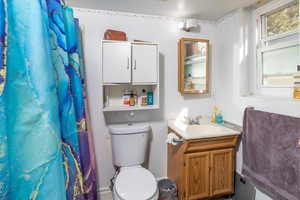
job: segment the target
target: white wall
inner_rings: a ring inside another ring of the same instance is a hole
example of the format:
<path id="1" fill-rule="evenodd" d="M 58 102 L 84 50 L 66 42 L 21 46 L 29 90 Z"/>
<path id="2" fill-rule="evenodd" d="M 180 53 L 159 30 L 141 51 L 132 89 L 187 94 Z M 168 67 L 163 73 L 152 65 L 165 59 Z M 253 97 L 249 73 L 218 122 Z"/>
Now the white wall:
<path id="1" fill-rule="evenodd" d="M 167 159 L 165 142 L 167 131 L 166 119 L 175 118 L 180 112 L 184 108 L 190 109 L 191 113 L 198 114 L 209 114 L 214 103 L 213 98 L 196 96 L 197 97 L 188 96 L 184 98 L 177 92 L 177 41 L 182 37 L 188 37 L 206 39 L 210 39 L 212 48 L 211 51 L 214 51 L 215 43 L 214 39 L 215 29 L 215 24 L 207 21 L 200 21 L 201 33 L 185 33 L 178 31 L 177 25 L 178 21 L 174 19 L 152 16 L 135 15 L 131 14 L 111 12 L 80 9 L 75 9 L 75 16 L 80 19 L 80 23 L 84 28 L 84 48 L 87 77 L 88 91 L 88 95 L 90 106 L 92 129 L 94 136 L 98 169 L 98 175 L 100 183 L 100 187 L 103 191 L 108 187 L 110 178 L 113 176 L 114 172 L 111 153 L 110 138 L 108 133 L 107 124 L 119 122 L 134 121 L 150 121 L 153 129 L 149 161 L 149 169 L 154 173 L 157 178 L 166 177 L 166 163 Z M 137 39 L 161 43 L 160 44 L 161 99 L 161 111 L 137 111 L 135 118 L 130 118 L 127 112 L 117 112 L 104 115 L 101 110 L 102 104 L 102 99 L 100 66 L 100 42 L 106 29 L 112 29 L 124 31 L 126 32 L 130 40 Z M 210 66 L 214 69 L 214 58 L 212 56 Z"/>
<path id="2" fill-rule="evenodd" d="M 244 94 L 255 87 L 255 44 L 254 38 L 255 36 L 255 28 L 252 11 L 240 10 L 227 15 L 217 23 L 216 48 L 216 58 L 215 66 L 216 80 L 215 84 L 217 105 L 221 107 L 226 120 L 242 125 L 244 107 L 252 106 L 256 109 L 277 113 L 300 117 L 300 101 L 293 100 L 290 95 L 290 97 L 256 96 L 243 97 Z M 237 156 L 237 171 L 241 173 L 242 161 L 242 152 L 240 147 Z M 257 190 L 256 200 L 269 200 L 270 198 Z"/>
<path id="3" fill-rule="evenodd" d="M 299 116 L 300 102 L 283 97 L 261 97 L 257 96 L 243 97 L 253 86 L 252 80 L 255 69 L 254 27 L 248 19 L 253 17 L 250 13 L 240 10 L 232 13 L 219 20 L 217 24 L 206 21 L 200 21 L 201 33 L 185 33 L 178 31 L 176 19 L 111 12 L 80 9 L 75 9 L 75 15 L 80 19 L 80 23 L 84 26 L 84 47 L 88 86 L 88 96 L 90 103 L 91 118 L 95 142 L 100 187 L 104 190 L 109 186 L 109 180 L 113 175 L 114 171 L 112 163 L 110 140 L 106 124 L 130 121 L 150 121 L 153 129 L 149 160 L 149 168 L 157 178 L 166 177 L 166 146 L 164 142 L 167 130 L 166 119 L 175 118 L 183 108 L 189 109 L 192 114 L 209 114 L 216 99 L 223 112 L 225 119 L 238 124 L 242 124 L 243 111 L 246 106 L 250 105 L 262 110 L 295 116 Z M 161 111 L 137 111 L 135 118 L 130 118 L 127 112 L 119 112 L 103 115 L 101 110 L 102 100 L 100 65 L 100 41 L 106 29 L 113 29 L 125 31 L 130 40 L 137 39 L 156 42 L 160 43 L 161 99 Z M 211 40 L 211 53 L 210 64 L 212 68 L 212 89 L 213 93 L 212 97 L 187 96 L 183 98 L 177 91 L 177 40 L 182 37 L 191 37 Z M 237 158 L 237 170 L 241 173 L 242 159 L 242 153 L 240 148 Z M 257 192 L 257 200 L 264 200 L 268 199 L 263 193 Z M 245 74 L 249 74 L 250 79 L 245 78 Z"/>

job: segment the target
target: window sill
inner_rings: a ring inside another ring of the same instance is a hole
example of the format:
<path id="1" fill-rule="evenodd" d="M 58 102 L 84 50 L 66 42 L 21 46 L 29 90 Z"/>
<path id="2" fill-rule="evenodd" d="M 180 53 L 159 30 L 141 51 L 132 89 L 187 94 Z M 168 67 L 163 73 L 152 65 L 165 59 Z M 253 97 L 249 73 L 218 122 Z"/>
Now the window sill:
<path id="1" fill-rule="evenodd" d="M 273 101 L 290 102 L 294 102 L 292 103 L 296 102 L 300 103 L 300 99 L 295 99 L 291 97 L 283 96 L 278 96 L 264 95 L 252 94 L 254 95 L 245 96 L 241 96 L 241 98 L 246 100 L 247 99 L 256 100 Z"/>

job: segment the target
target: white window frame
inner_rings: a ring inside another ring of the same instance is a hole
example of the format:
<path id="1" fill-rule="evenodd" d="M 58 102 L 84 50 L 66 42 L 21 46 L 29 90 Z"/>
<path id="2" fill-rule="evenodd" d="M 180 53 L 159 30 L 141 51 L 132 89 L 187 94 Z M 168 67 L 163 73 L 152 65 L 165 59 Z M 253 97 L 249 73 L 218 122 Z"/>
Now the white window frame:
<path id="1" fill-rule="evenodd" d="M 299 45 L 299 29 L 297 30 L 290 31 L 272 36 L 267 36 L 266 27 L 266 16 L 281 9 L 288 7 L 296 1 L 294 0 L 275 0 L 255 10 L 256 22 L 257 27 L 256 46 L 256 54 L 257 76 L 257 89 L 272 88 L 291 88 L 294 86 L 279 86 L 281 85 L 273 86 L 268 86 L 263 84 L 263 63 L 262 54 L 265 52 L 282 49 L 283 48 L 291 47 Z M 273 41 L 276 44 L 272 44 Z"/>

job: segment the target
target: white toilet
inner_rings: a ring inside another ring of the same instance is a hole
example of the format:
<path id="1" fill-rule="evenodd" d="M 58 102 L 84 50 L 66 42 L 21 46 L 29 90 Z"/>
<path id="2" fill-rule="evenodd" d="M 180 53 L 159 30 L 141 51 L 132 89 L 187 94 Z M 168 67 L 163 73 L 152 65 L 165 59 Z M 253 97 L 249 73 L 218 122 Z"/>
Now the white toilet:
<path id="1" fill-rule="evenodd" d="M 148 141 L 150 128 L 149 124 L 143 123 L 137 123 L 133 124 L 125 124 L 111 125 L 109 128 L 112 138 L 112 147 L 114 164 L 120 168 L 120 172 L 115 179 L 113 190 L 113 200 L 158 200 L 158 189 L 156 180 L 152 173 L 148 170 L 142 167 L 141 165 L 145 160 L 146 152 Z"/>

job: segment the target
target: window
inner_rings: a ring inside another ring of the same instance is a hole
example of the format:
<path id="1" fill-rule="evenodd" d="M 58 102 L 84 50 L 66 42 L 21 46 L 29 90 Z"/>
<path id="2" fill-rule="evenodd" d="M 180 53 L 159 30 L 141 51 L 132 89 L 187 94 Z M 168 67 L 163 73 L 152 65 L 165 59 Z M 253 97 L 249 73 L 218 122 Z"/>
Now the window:
<path id="1" fill-rule="evenodd" d="M 297 70 L 297 65 L 300 64 L 299 28 L 299 0 L 284 0 L 278 1 L 275 0 L 269 7 L 265 7 L 257 12 L 257 20 L 259 33 L 257 48 L 257 60 L 259 75 L 259 86 L 264 87 L 293 87 L 293 75 Z"/>
<path id="2" fill-rule="evenodd" d="M 274 12 L 266 16 L 266 31 L 268 36 L 272 36 L 284 33 L 291 31 L 297 30 L 299 26 L 299 3 L 295 3 L 287 7 Z"/>
<path id="3" fill-rule="evenodd" d="M 299 44 L 298 46 L 294 46 L 267 51 L 266 51 L 262 53 L 263 69 L 263 85 L 268 86 L 292 86 L 293 84 L 293 74 L 295 74 L 297 67 L 299 56 L 300 51 L 299 50 Z"/>

